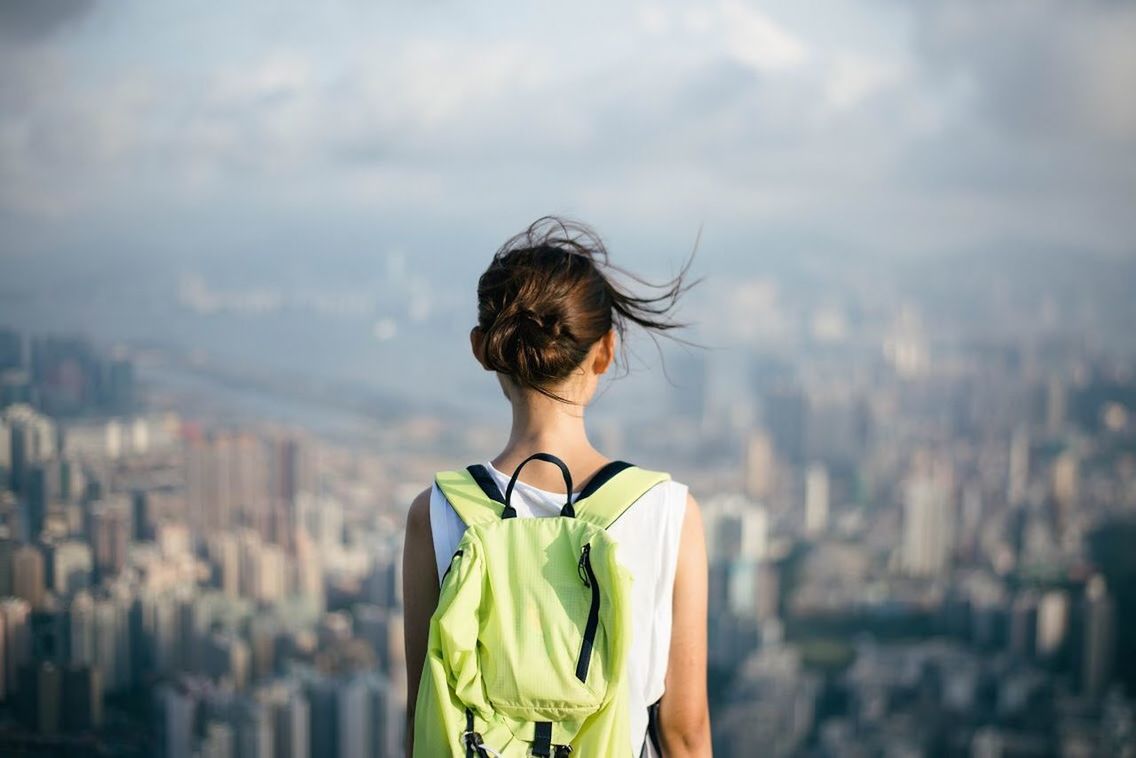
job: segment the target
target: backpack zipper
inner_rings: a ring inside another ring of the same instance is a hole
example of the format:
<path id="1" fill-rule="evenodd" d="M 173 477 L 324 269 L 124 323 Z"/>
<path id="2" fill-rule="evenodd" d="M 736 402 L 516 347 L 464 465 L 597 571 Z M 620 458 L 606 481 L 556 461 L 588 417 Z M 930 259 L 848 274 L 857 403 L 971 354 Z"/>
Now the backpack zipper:
<path id="1" fill-rule="evenodd" d="M 453 566 L 453 561 L 460 556 L 462 556 L 464 551 L 462 550 L 457 550 L 453 555 L 450 562 L 442 576 L 439 584 L 443 583 L 450 572 Z"/>
<path id="2" fill-rule="evenodd" d="M 586 587 L 591 588 L 591 603 L 587 620 L 576 669 L 576 677 L 582 682 L 586 682 L 594 642 L 598 627 L 600 602 L 600 588 L 590 561 L 590 544 L 584 544 L 578 564 L 578 572 Z"/>

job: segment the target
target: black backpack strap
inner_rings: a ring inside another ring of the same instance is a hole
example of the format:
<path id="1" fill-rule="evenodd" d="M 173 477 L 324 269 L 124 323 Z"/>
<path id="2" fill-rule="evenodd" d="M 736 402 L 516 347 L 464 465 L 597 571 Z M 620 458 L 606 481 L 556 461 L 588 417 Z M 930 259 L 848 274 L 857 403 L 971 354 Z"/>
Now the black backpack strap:
<path id="1" fill-rule="evenodd" d="M 661 757 L 663 753 L 661 745 L 661 736 L 659 724 L 659 712 L 661 700 L 660 700 L 648 706 L 648 719 L 647 738 L 651 743 L 656 754 Z"/>
<path id="2" fill-rule="evenodd" d="M 496 521 L 502 518 L 504 509 L 503 498 L 493 496 L 486 491 L 470 469 L 439 472 L 435 478 L 436 484 L 459 517 L 467 527 Z"/>

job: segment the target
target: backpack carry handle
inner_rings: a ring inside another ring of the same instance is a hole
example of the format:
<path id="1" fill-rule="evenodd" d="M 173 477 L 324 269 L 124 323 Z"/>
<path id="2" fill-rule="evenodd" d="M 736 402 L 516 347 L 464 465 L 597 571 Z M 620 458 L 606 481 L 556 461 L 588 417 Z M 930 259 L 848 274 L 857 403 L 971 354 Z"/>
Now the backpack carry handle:
<path id="1" fill-rule="evenodd" d="M 516 518 L 516 511 L 511 505 L 511 496 L 520 473 L 525 464 L 535 459 L 555 464 L 560 470 L 563 476 L 566 488 L 566 501 L 561 511 L 562 516 L 574 517 L 575 513 L 571 500 L 573 487 L 571 475 L 567 466 L 561 459 L 550 453 L 538 452 L 530 456 L 519 464 L 511 477 L 506 490 L 504 507 L 501 518 Z"/>

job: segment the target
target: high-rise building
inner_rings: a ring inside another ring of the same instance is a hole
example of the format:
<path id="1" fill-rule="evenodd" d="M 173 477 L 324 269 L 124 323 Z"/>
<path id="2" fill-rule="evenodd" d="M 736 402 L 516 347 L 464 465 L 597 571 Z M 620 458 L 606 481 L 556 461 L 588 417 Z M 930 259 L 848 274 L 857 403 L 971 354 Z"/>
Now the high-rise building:
<path id="1" fill-rule="evenodd" d="M 760 563 L 758 567 L 756 584 L 755 617 L 758 622 L 766 622 L 780 617 L 781 572 L 777 562 L 766 560 Z"/>
<path id="2" fill-rule="evenodd" d="M 136 645 L 135 669 L 144 675 L 167 675 L 173 673 L 184 658 L 179 621 L 179 598 L 168 592 L 145 590 L 136 597 L 133 610 L 134 628 L 139 636 Z"/>
<path id="3" fill-rule="evenodd" d="M 57 454 L 57 436 L 55 426 L 47 417 L 40 414 L 28 405 L 18 404 L 9 406 L 3 410 L 2 414 L 9 433 L 9 455 L 11 462 L 9 485 L 12 490 L 21 495 L 25 493 L 26 482 L 30 467 L 51 460 Z"/>
<path id="4" fill-rule="evenodd" d="M 275 758 L 273 713 L 270 708 L 255 700 L 242 699 L 234 703 L 234 712 L 232 716 L 237 758 Z"/>
<path id="5" fill-rule="evenodd" d="M 158 697 L 162 711 L 162 739 L 165 758 L 191 758 L 193 751 L 194 725 L 197 708 L 196 698 L 182 687 L 174 685 L 168 685 L 160 689 Z"/>
<path id="6" fill-rule="evenodd" d="M 270 506 L 269 531 L 265 538 L 291 552 L 295 546 L 295 533 L 298 526 L 297 511 L 297 498 L 303 493 L 315 493 L 315 470 L 313 456 L 297 435 L 280 435 L 270 439 L 268 443 L 268 490 Z"/>
<path id="7" fill-rule="evenodd" d="M 752 432 L 747 443 L 745 466 L 745 492 L 748 497 L 764 502 L 773 492 L 776 480 L 776 461 L 772 441 L 766 432 L 760 430 Z"/>
<path id="8" fill-rule="evenodd" d="M 1069 626 L 1069 609 L 1068 596 L 1065 591 L 1056 589 L 1045 592 L 1040 599 L 1037 610 L 1037 624 L 1036 646 L 1038 656 L 1044 660 L 1050 660 L 1059 655 L 1065 643 Z"/>
<path id="9" fill-rule="evenodd" d="M 1018 594 L 1014 599 L 1010 614 L 1009 634 L 1010 640 L 1010 649 L 1018 656 L 1024 659 L 1031 659 L 1035 654 L 1037 641 L 1036 636 L 1039 628 L 1038 617 L 1038 593 L 1032 589 L 1026 589 Z"/>
<path id="10" fill-rule="evenodd" d="M 268 535 L 270 523 L 268 504 L 268 474 L 263 446 L 259 438 L 243 433 L 220 432 L 211 436 L 187 440 L 185 451 L 186 478 L 189 522 L 195 533 L 208 536 L 217 532 L 225 532 L 237 526 L 248 526 L 262 535 Z"/>
<path id="11" fill-rule="evenodd" d="M 269 709 L 273 733 L 274 753 L 276 758 L 308 758 L 312 755 L 308 703 L 303 693 L 291 682 L 280 680 L 259 689 L 255 697 Z"/>
<path id="12" fill-rule="evenodd" d="M 711 593 L 724 608 L 739 616 L 752 617 L 757 597 L 758 567 L 767 554 L 768 528 L 768 516 L 765 508 L 741 495 L 720 495 L 708 500 L 703 508 L 711 565 Z"/>
<path id="13" fill-rule="evenodd" d="M 153 521 L 150 511 L 148 493 L 142 489 L 131 493 L 131 537 L 133 541 L 143 541 L 153 538 Z"/>
<path id="14" fill-rule="evenodd" d="M 248 682 L 250 666 L 250 652 L 248 646 L 242 639 L 231 633 L 218 631 L 208 635 L 203 644 L 203 671 L 215 680 L 227 680 L 235 690 L 240 691 L 244 689 Z"/>
<path id="15" fill-rule="evenodd" d="M 98 581 L 102 581 L 117 576 L 125 566 L 131 531 L 130 506 L 129 500 L 121 495 L 110 498 L 106 498 L 91 505 L 89 518 L 90 530 L 89 537 L 92 549 L 95 571 Z"/>
<path id="16" fill-rule="evenodd" d="M 1046 403 L 1046 430 L 1048 434 L 1053 435 L 1060 434 L 1066 424 L 1067 405 L 1066 389 L 1063 382 L 1058 377 L 1053 377 L 1047 382 Z"/>
<path id="17" fill-rule="evenodd" d="M 0 536 L 0 598 L 12 596 L 14 591 L 13 585 L 12 564 L 14 553 L 18 546 L 17 542 L 9 537 Z"/>
<path id="18" fill-rule="evenodd" d="M 44 735 L 58 734 L 62 727 L 63 676 L 60 668 L 53 663 L 44 661 L 26 664 L 20 668 L 20 696 L 17 702 L 17 712 L 25 727 Z"/>
<path id="19" fill-rule="evenodd" d="M 768 532 L 768 516 L 765 508 L 746 497 L 737 495 L 719 495 L 708 500 L 704 508 L 711 559 L 717 561 L 727 561 L 741 559 L 752 561 L 762 560 L 766 556 Z"/>
<path id="20" fill-rule="evenodd" d="M 44 559 L 42 551 L 36 545 L 22 545 L 15 550 L 12 557 L 13 595 L 27 601 L 33 609 L 39 609 L 44 606 L 46 599 L 46 583 Z"/>
<path id="21" fill-rule="evenodd" d="M 68 626 L 67 661 L 74 666 L 91 666 L 102 662 L 97 658 L 96 639 L 95 604 L 90 594 L 84 590 L 73 595 L 68 608 Z"/>
<path id="22" fill-rule="evenodd" d="M 220 720 L 208 720 L 205 726 L 205 732 L 197 752 L 198 758 L 237 758 L 236 741 L 234 731 L 230 724 Z"/>
<path id="23" fill-rule="evenodd" d="M 280 633 L 280 623 L 274 616 L 257 616 L 249 620 L 247 636 L 250 652 L 250 674 L 253 681 L 263 681 L 275 674 L 277 663 L 277 646 Z"/>
<path id="24" fill-rule="evenodd" d="M 1081 610 L 1082 634 L 1080 664 L 1080 682 L 1082 692 L 1089 697 L 1096 698 L 1103 695 L 1114 674 L 1113 665 L 1115 653 L 1115 605 L 1102 576 L 1096 574 L 1087 583 Z"/>
<path id="25" fill-rule="evenodd" d="M 829 479 L 827 469 L 821 464 L 813 464 L 807 469 L 805 484 L 805 534 L 813 537 L 823 534 L 827 529 L 829 509 Z"/>
<path id="26" fill-rule="evenodd" d="M 1020 505 L 1026 498 L 1030 472 L 1030 439 L 1027 429 L 1021 428 L 1016 431 L 1011 439 L 1009 461 L 1007 498 L 1010 505 Z"/>
<path id="27" fill-rule="evenodd" d="M 350 758 L 367 754 L 370 741 L 371 716 L 369 705 L 369 693 L 363 677 L 354 677 L 339 683 L 337 690 L 336 704 L 338 725 L 338 758 Z"/>
<path id="28" fill-rule="evenodd" d="M 389 673 L 396 654 L 394 647 L 396 636 L 393 627 L 394 622 L 401 625 L 401 620 L 393 611 L 370 604 L 356 604 L 351 611 L 353 617 L 356 636 L 368 642 L 374 649 L 380 670 Z"/>
<path id="29" fill-rule="evenodd" d="M 11 482 L 12 466 L 12 459 L 11 430 L 8 425 L 4 414 L 0 412 L 0 490 L 5 490 L 9 488 Z M 0 409 L 6 405 L 0 396 Z"/>
<path id="30" fill-rule="evenodd" d="M 106 692 L 120 692 L 131 687 L 133 674 L 131 626 L 129 622 L 129 610 L 122 601 L 111 598 L 102 598 L 94 601 L 94 642 L 95 658 L 102 673 L 101 682 Z"/>
<path id="31" fill-rule="evenodd" d="M 80 732 L 98 729 L 102 723 L 102 692 L 101 673 L 99 667 L 89 666 L 74 666 L 63 669 L 63 726 L 67 731 Z"/>
<path id="32" fill-rule="evenodd" d="M 0 622 L 4 627 L 4 693 L 6 702 L 11 702 L 19 691 L 19 670 L 32 661 L 31 626 L 31 607 L 27 601 L 19 598 L 2 598 L 0 602 Z"/>
<path id="33" fill-rule="evenodd" d="M 298 501 L 297 514 L 301 530 L 309 536 L 314 546 L 320 551 L 336 551 L 343 545 L 344 512 L 343 505 L 335 498 L 328 496 L 301 495 Z"/>
<path id="34" fill-rule="evenodd" d="M 402 688 L 393 683 L 389 678 L 374 674 L 369 674 L 363 679 L 367 694 L 368 732 L 367 755 L 399 755 L 403 749 L 405 714 L 406 706 Z"/>
<path id="35" fill-rule="evenodd" d="M 36 394 L 29 371 L 22 369 L 9 369 L 0 371 L 0 408 L 18 404 L 28 405 L 34 402 Z"/>
<path id="36" fill-rule="evenodd" d="M 52 587 L 56 594 L 62 597 L 69 597 L 74 593 L 91 585 L 93 566 L 93 559 L 90 547 L 84 543 L 76 541 L 67 541 L 51 547 Z"/>
<path id="37" fill-rule="evenodd" d="M 903 514 L 903 535 L 901 561 L 905 571 L 911 575 L 931 577 L 943 575 L 949 567 L 953 549 L 953 507 L 949 485 L 939 477 L 915 474 L 906 484 Z"/>
<path id="38" fill-rule="evenodd" d="M 309 734 L 310 742 L 309 755 L 314 756 L 327 756 L 331 758 L 340 758 L 340 727 L 338 711 L 338 696 L 336 681 L 321 677 L 309 682 L 306 691 L 309 708 Z"/>
<path id="39" fill-rule="evenodd" d="M 7 658 L 8 652 L 7 627 L 4 621 L 4 617 L 0 614 L 0 702 L 7 700 Z"/>
<path id="40" fill-rule="evenodd" d="M 1080 467 L 1077 455 L 1073 451 L 1067 450 L 1059 455 L 1054 462 L 1052 473 L 1052 488 L 1054 499 L 1057 505 L 1058 521 L 1058 528 L 1063 529 L 1069 522 L 1077 507 L 1079 493 Z"/>
<path id="41" fill-rule="evenodd" d="M 42 535 L 50 504 L 58 498 L 57 476 L 53 476 L 53 467 L 51 462 L 29 464 L 25 470 L 23 488 L 24 514 L 28 540 L 38 540 Z"/>
<path id="42" fill-rule="evenodd" d="M 219 587 L 225 596 L 232 598 L 238 598 L 241 592 L 240 561 L 240 544 L 236 535 L 229 533 L 214 533 L 208 537 L 206 544 L 207 555 L 214 568 L 214 584 Z"/>

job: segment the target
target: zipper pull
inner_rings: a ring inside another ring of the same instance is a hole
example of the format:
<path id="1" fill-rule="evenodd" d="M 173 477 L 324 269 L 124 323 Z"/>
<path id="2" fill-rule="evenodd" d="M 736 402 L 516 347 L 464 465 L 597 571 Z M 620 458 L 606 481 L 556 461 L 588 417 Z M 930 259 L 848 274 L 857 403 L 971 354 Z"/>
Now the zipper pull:
<path id="1" fill-rule="evenodd" d="M 578 564 L 578 574 L 586 587 L 590 587 L 590 581 L 585 566 L 590 563 L 590 543 L 583 546 L 580 558 Z"/>

